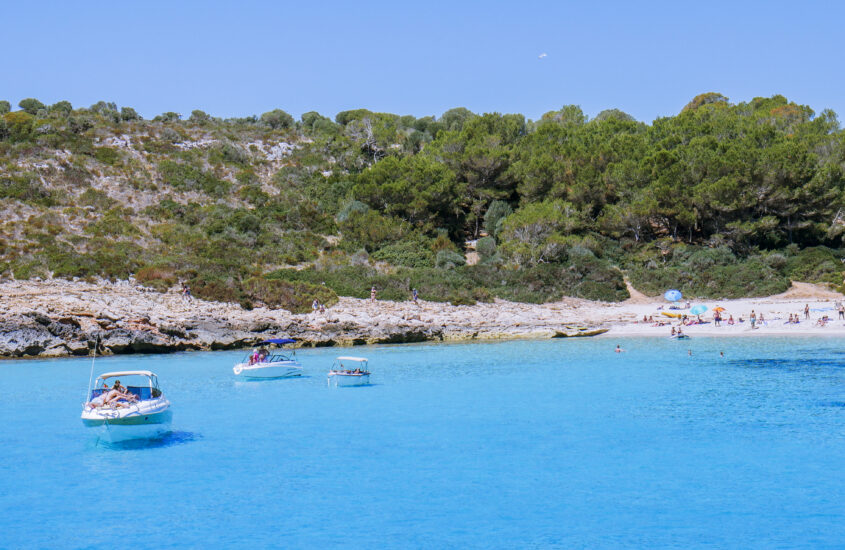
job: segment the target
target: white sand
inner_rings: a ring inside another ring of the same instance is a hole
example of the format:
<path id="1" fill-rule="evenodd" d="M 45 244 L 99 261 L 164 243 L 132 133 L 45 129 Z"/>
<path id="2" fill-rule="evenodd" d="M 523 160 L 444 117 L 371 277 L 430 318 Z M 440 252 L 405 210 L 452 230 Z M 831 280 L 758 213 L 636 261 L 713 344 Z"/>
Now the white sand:
<path id="1" fill-rule="evenodd" d="M 845 335 L 845 320 L 840 319 L 835 303 L 840 301 L 845 303 L 845 296 L 818 285 L 794 282 L 792 288 L 783 294 L 762 298 L 753 298 L 730 300 L 691 300 L 692 305 L 703 304 L 709 308 L 700 318 L 707 324 L 684 326 L 683 332 L 691 336 L 817 335 Z M 611 330 L 603 336 L 670 336 L 671 328 L 679 326 L 679 319 L 667 317 L 662 313 L 685 314 L 694 319 L 688 310 L 669 310 L 670 304 L 661 298 L 645 296 L 633 290 L 631 299 L 616 307 L 624 309 L 627 321 L 611 323 Z M 722 326 L 714 326 L 712 309 L 718 306 L 724 307 Z M 759 319 L 762 313 L 764 321 L 752 330 L 750 320 L 752 309 Z M 662 326 L 642 322 L 643 315 L 666 324 Z M 789 314 L 798 315 L 800 324 L 786 324 Z M 826 315 L 832 320 L 821 327 L 817 321 Z M 810 309 L 810 320 L 805 319 L 804 309 L 807 304 Z M 736 322 L 730 326 L 727 321 L 731 314 Z"/>

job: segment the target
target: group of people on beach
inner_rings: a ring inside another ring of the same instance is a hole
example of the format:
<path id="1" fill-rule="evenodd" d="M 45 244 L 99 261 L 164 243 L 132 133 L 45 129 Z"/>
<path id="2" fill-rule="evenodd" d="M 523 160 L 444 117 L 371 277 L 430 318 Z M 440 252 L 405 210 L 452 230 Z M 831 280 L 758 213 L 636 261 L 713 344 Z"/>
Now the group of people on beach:
<path id="1" fill-rule="evenodd" d="M 138 401 L 138 396 L 132 393 L 124 386 L 120 382 L 120 380 L 116 380 L 111 389 L 108 386 L 104 381 L 103 385 L 102 392 L 88 403 L 88 406 L 92 408 L 98 408 L 106 406 L 110 406 L 117 408 L 128 406 L 128 403 L 133 403 Z"/>

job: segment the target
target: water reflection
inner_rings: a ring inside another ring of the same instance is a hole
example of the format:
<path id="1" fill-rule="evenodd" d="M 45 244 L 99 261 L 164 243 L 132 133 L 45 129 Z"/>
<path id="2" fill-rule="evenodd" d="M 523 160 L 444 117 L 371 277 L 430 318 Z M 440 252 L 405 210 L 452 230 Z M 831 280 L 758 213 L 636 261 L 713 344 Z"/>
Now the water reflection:
<path id="1" fill-rule="evenodd" d="M 192 442 L 201 439 L 201 435 L 197 433 L 182 431 L 171 431 L 154 438 L 143 438 L 111 443 L 101 439 L 96 442 L 96 446 L 102 448 L 116 450 L 140 450 L 171 447 Z"/>

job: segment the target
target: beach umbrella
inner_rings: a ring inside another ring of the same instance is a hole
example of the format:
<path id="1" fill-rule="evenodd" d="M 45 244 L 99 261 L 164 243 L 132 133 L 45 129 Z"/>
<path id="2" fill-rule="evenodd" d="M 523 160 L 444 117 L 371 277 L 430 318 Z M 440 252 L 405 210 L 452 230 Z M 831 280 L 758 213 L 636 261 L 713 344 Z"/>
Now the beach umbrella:
<path id="1" fill-rule="evenodd" d="M 670 302 L 676 302 L 682 299 L 682 295 L 680 291 L 672 289 L 667 291 L 664 295 L 665 299 Z"/>
<path id="2" fill-rule="evenodd" d="M 721 312 L 726 311 L 726 309 L 720 306 L 718 306 L 713 309 L 714 312 Z"/>
<path id="3" fill-rule="evenodd" d="M 704 305 L 694 305 L 690 310 L 690 312 L 694 315 L 700 315 L 704 313 L 704 312 L 708 310 L 708 307 Z"/>

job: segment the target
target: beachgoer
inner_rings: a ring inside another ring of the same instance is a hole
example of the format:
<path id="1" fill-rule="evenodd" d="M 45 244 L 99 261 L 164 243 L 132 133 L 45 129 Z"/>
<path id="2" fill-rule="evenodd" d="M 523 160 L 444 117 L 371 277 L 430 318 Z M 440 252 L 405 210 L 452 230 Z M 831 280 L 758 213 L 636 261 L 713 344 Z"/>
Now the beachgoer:
<path id="1" fill-rule="evenodd" d="M 723 358 L 724 358 L 724 352 L 722 351 L 720 351 L 720 357 Z"/>
<path id="2" fill-rule="evenodd" d="M 719 327 L 720 325 L 721 319 L 721 315 L 719 311 L 715 311 L 717 312 L 714 312 L 714 326 Z"/>
<path id="3" fill-rule="evenodd" d="M 754 329 L 756 328 L 756 324 L 757 318 L 756 314 L 754 310 L 751 311 L 750 318 L 751 328 Z"/>
<path id="4" fill-rule="evenodd" d="M 265 362 L 266 359 L 268 355 L 267 349 L 261 348 L 259 351 L 258 358 L 257 362 L 260 363 Z"/>
<path id="5" fill-rule="evenodd" d="M 325 314 L 325 306 L 322 302 L 321 304 L 320 302 L 319 311 L 321 314 Z"/>
<path id="6" fill-rule="evenodd" d="M 692 352 L 690 348 L 688 351 L 688 355 L 691 356 L 692 356 Z"/>
<path id="7" fill-rule="evenodd" d="M 617 344 L 615 351 L 617 353 L 621 353 L 625 351 Z"/>
<path id="8" fill-rule="evenodd" d="M 415 304 L 418 304 L 418 292 L 416 288 L 413 288 L 412 291 L 412 299 Z"/>
<path id="9" fill-rule="evenodd" d="M 371 287 L 370 298 L 371 302 L 375 302 L 376 300 L 376 294 L 377 292 L 375 286 L 373 286 Z"/>
<path id="10" fill-rule="evenodd" d="M 764 315 L 761 311 L 761 313 L 759 316 L 758 323 L 761 325 L 765 325 L 767 324 L 764 318 Z"/>
<path id="11" fill-rule="evenodd" d="M 734 325 L 735 323 L 734 319 L 731 313 L 729 316 L 728 323 L 728 325 Z"/>
<path id="12" fill-rule="evenodd" d="M 674 325 L 671 329 L 671 335 L 673 338 L 676 334 L 676 331 L 674 327 Z"/>
<path id="13" fill-rule="evenodd" d="M 320 302 L 315 298 L 312 303 L 312 312 L 315 313 L 319 310 L 320 304 Z"/>
<path id="14" fill-rule="evenodd" d="M 845 305 L 840 304 L 838 309 L 839 319 L 845 319 Z"/>
<path id="15" fill-rule="evenodd" d="M 804 312 L 805 320 L 811 319 L 810 318 L 809 311 L 810 313 L 809 305 L 807 304 L 805 304 Z"/>
<path id="16" fill-rule="evenodd" d="M 189 286 L 184 281 L 182 284 L 182 295 L 183 301 L 190 301 L 192 297 L 191 296 L 191 292 Z"/>
<path id="17" fill-rule="evenodd" d="M 249 361 L 249 365 L 253 365 L 256 364 L 259 360 L 259 353 L 258 348 L 254 348 L 252 355 L 250 357 Z"/>
<path id="18" fill-rule="evenodd" d="M 690 301 L 686 301 L 684 308 L 685 309 L 690 309 L 691 307 L 691 303 Z"/>

